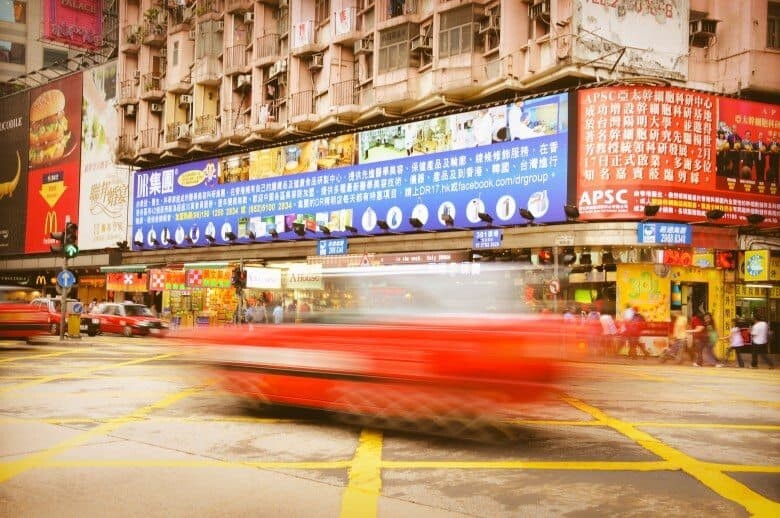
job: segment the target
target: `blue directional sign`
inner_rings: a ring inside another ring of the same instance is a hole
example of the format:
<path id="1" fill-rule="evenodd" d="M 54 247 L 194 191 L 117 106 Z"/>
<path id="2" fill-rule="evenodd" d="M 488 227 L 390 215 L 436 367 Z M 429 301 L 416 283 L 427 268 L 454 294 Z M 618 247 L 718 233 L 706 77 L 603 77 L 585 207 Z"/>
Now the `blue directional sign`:
<path id="1" fill-rule="evenodd" d="M 318 255 L 322 256 L 331 255 L 343 255 L 347 253 L 348 241 L 345 237 L 338 239 L 330 239 L 320 240 L 318 243 Z"/>
<path id="2" fill-rule="evenodd" d="M 473 249 L 481 249 L 500 248 L 503 240 L 503 230 L 492 228 L 490 229 L 478 230 L 473 233 Z"/>
<path id="3" fill-rule="evenodd" d="M 77 314 L 81 314 L 83 311 L 83 305 L 79 302 L 74 302 L 71 307 L 72 313 Z"/>
<path id="4" fill-rule="evenodd" d="M 57 275 L 57 283 L 60 287 L 65 288 L 69 288 L 73 286 L 76 282 L 76 278 L 74 274 L 69 270 L 61 270 Z"/>
<path id="5" fill-rule="evenodd" d="M 661 244 L 690 245 L 692 242 L 692 233 L 691 226 L 687 224 L 675 223 L 638 223 L 638 242 L 644 244 Z"/>

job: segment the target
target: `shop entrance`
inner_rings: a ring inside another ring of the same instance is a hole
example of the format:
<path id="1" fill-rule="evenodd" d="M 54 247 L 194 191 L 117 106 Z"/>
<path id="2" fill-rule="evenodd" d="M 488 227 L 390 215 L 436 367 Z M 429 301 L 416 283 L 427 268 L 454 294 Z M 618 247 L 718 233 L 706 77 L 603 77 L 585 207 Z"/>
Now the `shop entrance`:
<path id="1" fill-rule="evenodd" d="M 689 318 L 698 313 L 704 313 L 709 311 L 708 296 L 708 284 L 697 282 L 684 282 L 682 283 L 674 283 L 672 286 L 672 310 L 680 310 L 684 316 Z"/>

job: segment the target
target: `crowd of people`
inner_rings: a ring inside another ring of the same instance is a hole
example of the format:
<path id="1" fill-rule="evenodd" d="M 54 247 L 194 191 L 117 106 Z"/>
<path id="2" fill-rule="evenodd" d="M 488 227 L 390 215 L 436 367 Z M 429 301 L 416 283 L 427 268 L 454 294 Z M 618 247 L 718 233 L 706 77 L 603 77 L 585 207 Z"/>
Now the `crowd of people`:
<path id="1" fill-rule="evenodd" d="M 712 314 L 706 311 L 698 312 L 689 318 L 679 311 L 674 310 L 668 335 L 669 345 L 658 354 L 661 364 L 670 361 L 680 364 L 687 360 L 695 367 L 711 366 L 723 367 L 725 358 L 720 359 L 716 353 L 716 347 L 719 340 L 728 338 L 729 344 L 725 357 L 734 352 L 739 367 L 744 368 L 743 354 L 750 354 L 750 367 L 758 368 L 760 358 L 772 369 L 775 365 L 768 353 L 770 330 L 762 311 L 756 311 L 752 325 L 748 328 L 740 327 L 736 318 L 727 336 L 720 337 Z M 624 352 L 629 359 L 648 358 L 652 356 L 642 339 L 647 330 L 647 322 L 636 305 L 627 304 L 617 323 L 611 314 L 602 312 L 598 303 L 582 305 L 578 308 L 574 306 L 568 307 L 564 314 L 564 321 L 569 335 L 585 338 L 588 356 L 618 356 Z"/>

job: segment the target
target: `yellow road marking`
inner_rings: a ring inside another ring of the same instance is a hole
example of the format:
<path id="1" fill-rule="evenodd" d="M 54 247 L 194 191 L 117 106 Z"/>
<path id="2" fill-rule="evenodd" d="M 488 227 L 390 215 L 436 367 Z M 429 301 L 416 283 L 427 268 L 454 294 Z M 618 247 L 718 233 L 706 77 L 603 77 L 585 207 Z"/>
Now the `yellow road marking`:
<path id="1" fill-rule="evenodd" d="M 709 463 L 700 461 L 662 442 L 651 435 L 640 430 L 631 424 L 609 416 L 604 412 L 575 398 L 565 398 L 570 404 L 633 440 L 638 444 L 663 459 L 669 462 L 697 480 L 717 494 L 742 506 L 753 515 L 764 516 L 780 516 L 780 503 L 775 502 L 761 495 L 715 468 Z"/>
<path id="2" fill-rule="evenodd" d="M 28 360 L 37 359 L 60 356 L 68 354 L 72 354 L 81 351 L 78 349 L 68 349 L 68 350 L 46 353 L 25 356 L 21 356 L 2 359 L 0 359 L 0 363 L 9 363 L 22 360 Z"/>
<path id="3" fill-rule="evenodd" d="M 26 471 L 37 468 L 66 451 L 86 443 L 91 439 L 111 433 L 125 424 L 142 419 L 153 411 L 165 408 L 201 390 L 201 387 L 187 389 L 167 396 L 150 405 L 140 408 L 128 415 L 111 419 L 89 430 L 65 440 L 59 444 L 45 450 L 0 465 L 0 484 Z"/>
<path id="4" fill-rule="evenodd" d="M 344 518 L 363 517 L 376 517 L 378 510 L 378 499 L 381 493 L 381 461 L 383 436 L 381 432 L 370 430 L 362 430 L 355 455 L 348 469 L 348 485 L 342 497 L 340 517 Z"/>
<path id="5" fill-rule="evenodd" d="M 68 379 L 85 375 L 94 372 L 114 369 L 130 365 L 154 361 L 178 355 L 178 353 L 168 353 L 150 357 L 140 358 L 119 363 L 105 364 L 86 368 L 64 374 L 52 375 L 39 378 L 33 380 L 4 387 L 0 387 L 0 395 L 9 392 L 57 380 Z"/>

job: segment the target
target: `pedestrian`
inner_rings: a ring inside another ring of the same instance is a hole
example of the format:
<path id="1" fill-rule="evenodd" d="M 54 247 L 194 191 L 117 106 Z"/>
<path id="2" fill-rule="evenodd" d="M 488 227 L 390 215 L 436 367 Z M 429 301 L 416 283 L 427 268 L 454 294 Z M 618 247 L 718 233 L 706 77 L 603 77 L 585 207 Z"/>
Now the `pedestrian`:
<path id="1" fill-rule="evenodd" d="M 661 355 L 660 361 L 663 363 L 668 359 L 672 359 L 678 364 L 682 362 L 683 354 L 689 354 L 691 357 L 691 361 L 695 361 L 695 354 L 693 354 L 692 349 L 688 347 L 688 318 L 680 312 L 676 312 L 670 336 L 670 345 Z"/>
<path id="2" fill-rule="evenodd" d="M 751 368 L 758 368 L 758 356 L 760 355 L 768 365 L 770 369 L 774 369 L 774 365 L 766 350 L 768 345 L 769 331 L 768 324 L 763 316 L 763 311 L 757 311 L 755 317 L 755 321 L 750 330 L 751 338 Z"/>
<path id="3" fill-rule="evenodd" d="M 712 313 L 708 312 L 703 316 L 705 329 L 704 341 L 701 355 L 702 363 L 699 365 L 703 365 L 719 367 L 723 366 L 717 358 L 715 351 L 715 347 L 719 339 L 719 337 Z"/>
<path id="4" fill-rule="evenodd" d="M 251 322 L 256 323 L 266 323 L 268 318 L 264 303 L 259 300 L 255 300 L 254 304 L 252 305 L 250 310 Z"/>
<path id="5" fill-rule="evenodd" d="M 602 313 L 600 317 L 600 322 L 602 329 L 602 353 L 606 356 L 610 356 L 616 353 L 616 347 L 618 334 L 618 330 L 613 317 L 608 313 Z"/>
<path id="6" fill-rule="evenodd" d="M 274 308 L 272 313 L 274 324 L 282 324 L 284 320 L 284 311 L 282 302 L 279 302 Z"/>
<path id="7" fill-rule="evenodd" d="M 634 359 L 638 357 L 636 349 L 642 350 L 643 358 L 647 359 L 650 355 L 645 345 L 641 342 L 641 337 L 646 327 L 646 320 L 640 312 L 638 307 L 634 306 L 632 309 L 632 316 L 630 321 L 626 323 L 626 333 L 628 340 L 628 357 Z"/>
<path id="8" fill-rule="evenodd" d="M 602 336 L 602 328 L 600 320 L 600 313 L 594 306 L 585 306 L 583 311 L 582 322 L 587 337 L 588 353 L 591 356 L 597 356 L 601 354 Z"/>
<path id="9" fill-rule="evenodd" d="M 695 357 L 692 365 L 699 368 L 703 363 L 703 350 L 706 340 L 706 326 L 705 326 L 703 314 L 697 312 L 692 316 L 689 332 L 692 336 L 692 346 Z"/>
<path id="10" fill-rule="evenodd" d="M 734 318 L 733 321 L 733 325 L 729 333 L 729 351 L 733 350 L 735 354 L 739 368 L 744 368 L 744 363 L 741 354 L 743 352 L 745 344 L 741 329 L 738 325 L 739 319 Z"/>
<path id="11" fill-rule="evenodd" d="M 93 299 L 88 306 L 87 311 L 87 312 L 91 313 L 97 306 L 98 305 L 97 298 L 93 298 Z"/>

